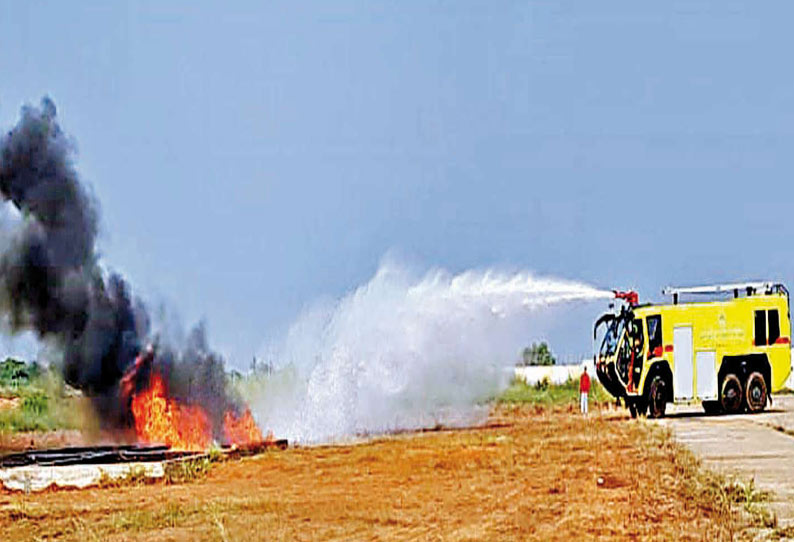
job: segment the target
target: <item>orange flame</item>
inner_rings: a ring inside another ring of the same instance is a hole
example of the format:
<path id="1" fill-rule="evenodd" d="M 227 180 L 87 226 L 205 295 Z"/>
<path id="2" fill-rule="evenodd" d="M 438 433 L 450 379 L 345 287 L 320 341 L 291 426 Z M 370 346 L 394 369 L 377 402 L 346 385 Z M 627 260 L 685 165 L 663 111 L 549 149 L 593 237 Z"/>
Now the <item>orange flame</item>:
<path id="1" fill-rule="evenodd" d="M 243 414 L 238 417 L 233 411 L 227 411 L 224 415 L 224 433 L 226 438 L 230 444 L 244 445 L 262 442 L 264 441 L 261 431 L 255 422 L 251 413 L 247 407 Z"/>
<path id="2" fill-rule="evenodd" d="M 132 400 L 132 408 L 137 436 L 140 442 L 165 444 L 174 448 L 188 450 L 203 450 L 208 448 L 212 439 L 211 424 L 204 410 L 198 406 L 181 405 L 173 399 L 168 398 L 163 380 L 160 374 L 154 372 L 151 376 L 149 387 L 144 391 L 135 395 Z"/>

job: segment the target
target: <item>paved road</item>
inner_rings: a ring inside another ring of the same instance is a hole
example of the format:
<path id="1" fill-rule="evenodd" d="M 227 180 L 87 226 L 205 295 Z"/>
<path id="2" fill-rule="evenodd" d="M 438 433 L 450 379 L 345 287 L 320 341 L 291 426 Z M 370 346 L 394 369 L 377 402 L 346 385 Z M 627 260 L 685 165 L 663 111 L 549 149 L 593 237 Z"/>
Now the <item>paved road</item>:
<path id="1" fill-rule="evenodd" d="M 674 407 L 668 411 L 669 416 L 658 421 L 661 425 L 670 427 L 676 439 L 701 457 L 707 467 L 729 474 L 736 474 L 745 479 L 754 478 L 756 486 L 774 493 L 769 507 L 777 514 L 780 525 L 794 525 L 794 435 L 794 396 L 779 396 L 773 398 L 773 404 L 766 412 L 756 415 L 706 416 L 700 407 Z"/>

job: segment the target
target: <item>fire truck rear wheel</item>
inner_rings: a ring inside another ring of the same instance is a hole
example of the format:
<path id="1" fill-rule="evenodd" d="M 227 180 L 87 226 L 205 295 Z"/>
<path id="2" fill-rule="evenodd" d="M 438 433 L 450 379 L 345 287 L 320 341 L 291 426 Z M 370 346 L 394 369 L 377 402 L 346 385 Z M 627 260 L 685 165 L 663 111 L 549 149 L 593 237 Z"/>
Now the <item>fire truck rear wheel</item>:
<path id="1" fill-rule="evenodd" d="M 636 404 L 632 401 L 629 401 L 628 406 L 632 420 L 633 419 L 637 417 L 637 408 Z"/>
<path id="2" fill-rule="evenodd" d="M 735 414 L 741 412 L 743 405 L 743 389 L 740 380 L 736 374 L 730 373 L 725 376 L 722 384 L 720 401 L 723 409 L 727 414 Z"/>
<path id="3" fill-rule="evenodd" d="M 649 388 L 648 399 L 648 416 L 651 418 L 659 418 L 664 416 L 665 414 L 667 398 L 667 383 L 661 375 L 658 375 L 653 378 Z"/>
<path id="4" fill-rule="evenodd" d="M 745 388 L 745 397 L 747 409 L 750 413 L 755 413 L 763 411 L 767 402 L 767 387 L 763 375 L 758 372 L 753 372 L 748 376 Z"/>

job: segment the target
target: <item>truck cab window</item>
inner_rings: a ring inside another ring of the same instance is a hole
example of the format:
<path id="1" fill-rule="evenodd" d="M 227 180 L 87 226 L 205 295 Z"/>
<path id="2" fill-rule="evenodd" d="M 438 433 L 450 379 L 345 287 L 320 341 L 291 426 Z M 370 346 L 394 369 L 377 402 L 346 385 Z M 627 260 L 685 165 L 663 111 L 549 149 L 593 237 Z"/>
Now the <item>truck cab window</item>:
<path id="1" fill-rule="evenodd" d="M 768 344 L 775 344 L 780 336 L 780 328 L 779 315 L 777 310 L 773 309 L 768 311 Z"/>
<path id="2" fill-rule="evenodd" d="M 643 327 L 641 319 L 635 319 L 632 323 L 632 328 L 631 332 L 632 338 L 632 343 L 634 348 L 635 356 L 641 355 L 643 351 L 644 341 Z"/>
<path id="3" fill-rule="evenodd" d="M 650 356 L 657 357 L 662 355 L 662 344 L 661 321 L 661 315 L 654 315 L 647 318 L 648 336 L 648 344 Z"/>
<path id="4" fill-rule="evenodd" d="M 762 346 L 767 344 L 767 335 L 766 324 L 767 318 L 766 311 L 762 310 L 754 311 L 754 340 L 756 346 Z"/>
<path id="5" fill-rule="evenodd" d="M 615 319 L 610 325 L 603 339 L 603 340 L 600 352 L 601 356 L 611 356 L 615 354 L 620 340 L 624 332 L 624 319 Z"/>

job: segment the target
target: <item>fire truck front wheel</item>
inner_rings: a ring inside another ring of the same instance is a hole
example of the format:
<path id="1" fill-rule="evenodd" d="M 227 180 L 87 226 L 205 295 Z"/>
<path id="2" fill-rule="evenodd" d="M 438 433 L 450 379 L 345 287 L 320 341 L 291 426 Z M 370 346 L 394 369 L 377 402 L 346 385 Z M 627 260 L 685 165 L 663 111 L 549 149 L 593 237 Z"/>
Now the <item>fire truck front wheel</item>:
<path id="1" fill-rule="evenodd" d="M 660 375 L 656 375 L 653 379 L 648 389 L 648 396 L 647 400 L 648 406 L 648 416 L 651 418 L 659 418 L 664 416 L 666 408 L 667 396 L 667 384 L 664 378 Z"/>
<path id="2" fill-rule="evenodd" d="M 767 387 L 763 375 L 759 372 L 753 372 L 748 376 L 745 388 L 745 394 L 747 410 L 751 413 L 755 413 L 763 411 L 766 405 L 767 399 Z"/>
<path id="3" fill-rule="evenodd" d="M 721 389 L 721 395 L 720 399 L 724 412 L 728 414 L 735 414 L 741 412 L 743 404 L 743 388 L 737 375 L 733 373 L 729 373 L 724 377 Z"/>

